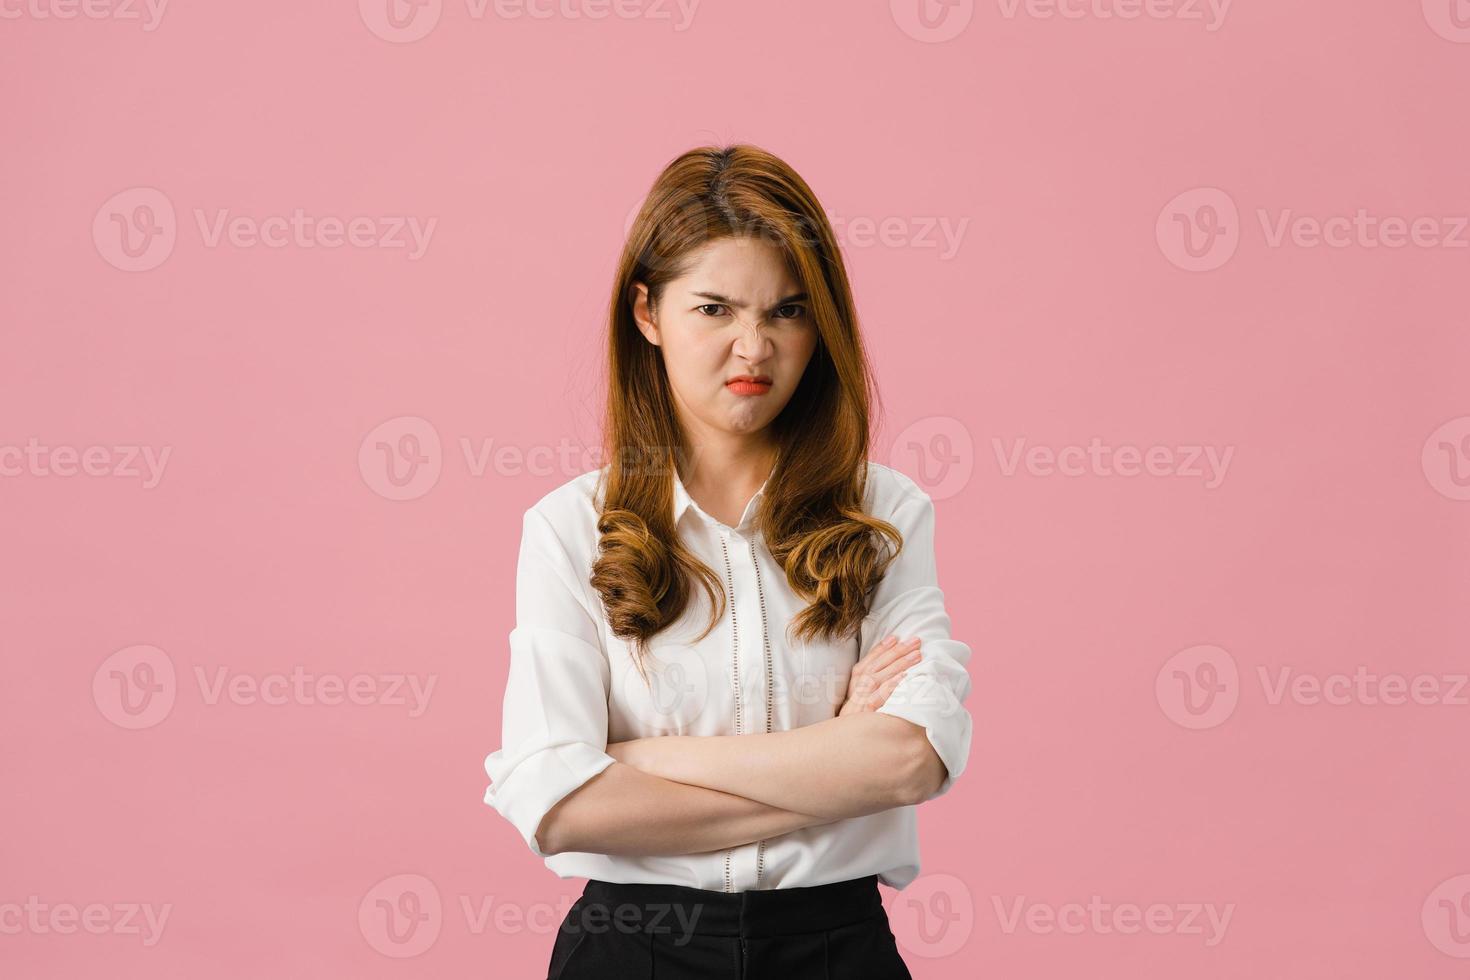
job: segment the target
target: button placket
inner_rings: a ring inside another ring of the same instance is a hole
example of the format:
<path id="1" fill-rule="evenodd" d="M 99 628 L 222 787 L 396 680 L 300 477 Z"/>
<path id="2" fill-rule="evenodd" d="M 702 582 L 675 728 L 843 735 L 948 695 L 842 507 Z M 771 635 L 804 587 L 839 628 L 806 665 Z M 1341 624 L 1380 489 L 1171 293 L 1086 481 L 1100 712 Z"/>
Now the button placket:
<path id="1" fill-rule="evenodd" d="M 758 600 L 760 590 L 755 578 L 758 574 L 750 564 L 751 552 L 744 538 L 735 532 L 722 531 L 722 548 L 727 568 L 732 616 L 732 632 L 734 649 L 732 653 L 732 678 L 736 701 L 735 734 L 741 734 L 769 730 L 768 718 L 761 718 L 761 707 L 766 695 L 760 690 L 764 671 L 765 632 L 766 626 Z"/>
<path id="2" fill-rule="evenodd" d="M 720 527 L 715 529 L 720 538 L 725 571 L 726 601 L 731 622 L 733 707 L 734 723 L 734 734 L 742 733 L 742 701 L 740 679 L 740 642 L 739 619 L 736 608 L 733 571 L 728 547 L 729 539 L 728 533 Z M 736 848 L 726 849 L 724 856 L 724 892 L 735 892 L 735 878 L 733 868 L 733 856 Z"/>
<path id="3" fill-rule="evenodd" d="M 765 698 L 764 731 L 769 734 L 773 728 L 773 714 L 774 668 L 770 646 L 765 597 L 755 540 L 751 538 L 748 543 L 752 569 L 755 573 L 761 620 L 761 655 L 764 666 Z M 764 858 L 766 839 L 757 840 L 755 881 L 758 889 L 764 871 Z"/>
<path id="4" fill-rule="evenodd" d="M 731 623 L 731 673 L 734 703 L 734 734 L 741 734 L 746 730 L 745 719 L 745 693 L 743 679 L 744 640 L 748 640 L 748 630 L 743 631 L 738 598 L 739 594 L 735 571 L 735 550 L 730 547 L 730 533 L 722 529 L 717 532 L 720 536 L 726 576 L 728 613 Z"/>
<path id="5" fill-rule="evenodd" d="M 727 595 L 732 627 L 732 683 L 734 691 L 734 729 L 737 736 L 753 729 L 747 725 L 745 704 L 759 704 L 759 698 L 751 700 L 742 682 L 744 677 L 755 676 L 757 685 L 764 674 L 764 716 L 754 730 L 772 731 L 772 667 L 763 587 L 753 541 L 721 525 L 718 529 L 726 575 Z M 759 888 L 764 871 L 765 842 L 763 838 L 755 843 L 753 857 L 754 887 Z M 727 892 L 736 890 L 732 862 L 735 851 L 751 847 L 729 848 L 725 854 L 725 888 Z M 739 595 L 751 593 L 747 583 L 752 575 L 755 583 L 754 591 L 758 602 L 758 612 L 748 610 L 742 616 Z M 744 566 L 740 558 L 748 554 L 750 575 L 737 575 L 736 569 Z M 757 616 L 760 624 L 759 636 L 754 635 L 754 623 Z M 752 663 L 746 653 L 752 652 L 761 662 Z M 747 587 L 737 590 L 737 580 L 745 582 Z M 753 676 L 749 669 L 758 669 Z"/>

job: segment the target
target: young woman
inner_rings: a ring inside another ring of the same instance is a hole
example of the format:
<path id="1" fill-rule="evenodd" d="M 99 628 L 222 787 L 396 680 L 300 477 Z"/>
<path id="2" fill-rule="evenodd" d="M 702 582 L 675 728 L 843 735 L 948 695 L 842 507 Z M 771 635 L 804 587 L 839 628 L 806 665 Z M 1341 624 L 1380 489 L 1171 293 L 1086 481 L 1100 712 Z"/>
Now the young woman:
<path id="1" fill-rule="evenodd" d="M 589 879 L 551 949 L 549 980 L 723 978 L 890 980 L 907 977 L 876 884 L 905 888 L 920 868 L 915 805 L 947 792 L 966 764 L 971 734 L 967 645 L 953 638 L 935 572 L 933 501 L 909 477 L 868 459 L 870 376 L 842 259 L 824 212 L 807 184 L 782 161 L 752 146 L 695 149 L 674 160 L 656 181 L 629 234 L 611 299 L 605 465 L 548 493 L 524 513 L 501 748 L 485 761 L 492 783 L 485 797 L 558 876 Z"/>

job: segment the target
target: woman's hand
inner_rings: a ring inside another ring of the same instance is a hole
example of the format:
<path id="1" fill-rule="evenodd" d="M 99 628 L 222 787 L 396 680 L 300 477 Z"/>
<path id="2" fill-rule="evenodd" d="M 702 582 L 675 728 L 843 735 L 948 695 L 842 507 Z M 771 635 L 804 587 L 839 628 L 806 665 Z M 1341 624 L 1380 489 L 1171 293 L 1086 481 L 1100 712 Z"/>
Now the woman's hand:
<path id="1" fill-rule="evenodd" d="M 897 638 L 890 636 L 878 644 L 853 667 L 850 677 L 847 698 L 839 710 L 838 717 L 868 711 L 875 711 L 884 704 L 892 691 L 902 679 L 907 669 L 922 660 L 919 637 L 900 643 L 896 642 Z"/>

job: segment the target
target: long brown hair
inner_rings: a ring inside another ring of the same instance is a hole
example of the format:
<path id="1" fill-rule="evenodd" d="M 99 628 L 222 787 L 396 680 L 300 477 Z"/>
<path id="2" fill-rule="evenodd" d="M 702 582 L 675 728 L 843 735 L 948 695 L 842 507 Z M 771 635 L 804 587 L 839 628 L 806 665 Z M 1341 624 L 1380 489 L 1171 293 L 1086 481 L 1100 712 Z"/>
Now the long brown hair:
<path id="1" fill-rule="evenodd" d="M 823 208 L 803 179 L 782 160 L 752 145 L 694 148 L 673 160 L 653 184 L 628 234 L 614 282 L 609 310 L 608 393 L 602 446 L 608 465 L 600 482 L 599 548 L 590 582 L 602 598 L 612 633 L 630 642 L 641 673 L 648 639 L 679 618 L 690 598 L 690 581 L 702 584 L 713 611 L 703 639 L 724 615 L 725 592 L 721 578 L 682 544 L 672 519 L 674 459 L 686 457 L 661 351 L 641 334 L 633 318 L 630 286 L 645 282 L 653 311 L 665 285 L 688 269 L 692 251 L 717 239 L 736 235 L 763 236 L 781 248 L 804 291 L 819 333 L 818 344 L 791 399 L 770 426 L 779 453 L 756 517 L 766 544 L 796 594 L 811 603 L 790 623 L 791 634 L 804 640 L 851 636 L 868 612 L 869 594 L 903 544 L 897 528 L 862 511 L 869 449 L 869 403 L 877 397 L 840 252 Z M 890 539 L 888 553 L 880 553 L 874 534 Z"/>

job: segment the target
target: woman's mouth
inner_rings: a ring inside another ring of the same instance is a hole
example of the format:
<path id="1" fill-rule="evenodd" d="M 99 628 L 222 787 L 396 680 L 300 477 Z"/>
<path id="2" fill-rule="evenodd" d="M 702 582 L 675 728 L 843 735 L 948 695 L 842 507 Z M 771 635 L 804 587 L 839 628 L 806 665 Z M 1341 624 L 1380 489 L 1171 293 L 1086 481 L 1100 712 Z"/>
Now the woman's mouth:
<path id="1" fill-rule="evenodd" d="M 734 393 L 740 395 L 760 395 L 768 392 L 772 386 L 770 382 L 737 379 L 727 383 L 727 388 Z"/>

